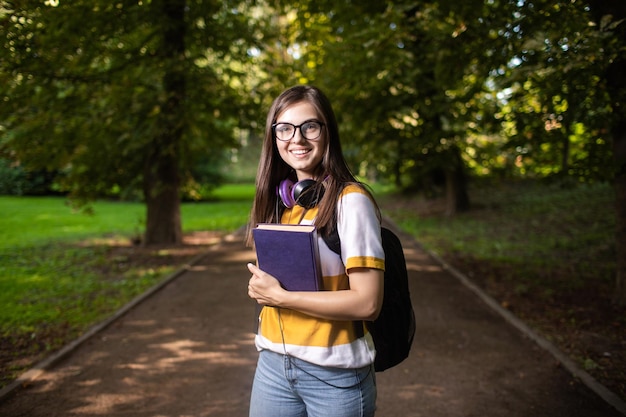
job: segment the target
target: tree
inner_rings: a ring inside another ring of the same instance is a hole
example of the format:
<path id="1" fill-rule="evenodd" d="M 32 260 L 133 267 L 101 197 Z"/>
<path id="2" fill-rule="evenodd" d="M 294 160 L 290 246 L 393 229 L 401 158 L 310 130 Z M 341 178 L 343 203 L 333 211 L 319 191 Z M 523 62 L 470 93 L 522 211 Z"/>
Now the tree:
<path id="1" fill-rule="evenodd" d="M 515 52 L 515 59 L 500 74 L 505 86 L 519 96 L 512 101 L 533 107 L 530 111 L 512 109 L 509 116 L 517 126 L 511 145 L 536 151 L 534 158 L 540 158 L 539 152 L 559 147 L 565 160 L 571 152 L 568 138 L 579 125 L 585 130 L 584 142 L 579 152 L 582 156 L 572 171 L 585 180 L 612 180 L 615 188 L 617 229 L 616 234 L 617 266 L 615 300 L 618 304 L 626 305 L 626 111 L 623 106 L 626 99 L 626 57 L 626 6 L 623 2 L 587 1 L 555 2 L 539 0 L 517 2 L 519 6 L 516 34 L 524 41 Z M 546 134 L 548 124 L 561 135 Z M 528 120 L 534 116 L 543 126 Z M 613 163 L 607 163 L 612 152 Z M 562 163 L 563 168 L 568 168 L 568 163 Z"/>
<path id="2" fill-rule="evenodd" d="M 303 48 L 305 60 L 315 67 L 314 81 L 330 91 L 337 106 L 342 128 L 348 147 L 348 156 L 359 162 L 366 172 L 376 171 L 380 175 L 394 178 L 397 185 L 410 189 L 430 190 L 439 177 L 444 177 L 440 184 L 446 186 L 450 213 L 467 208 L 468 204 L 465 175 L 465 139 L 467 132 L 479 122 L 484 129 L 495 127 L 485 109 L 493 109 L 486 86 L 491 69 L 509 61 L 508 41 L 498 35 L 500 26 L 504 29 L 514 5 L 491 2 L 414 1 L 358 2 L 346 0 L 339 2 L 297 2 L 300 19 L 293 27 Z"/>
<path id="3" fill-rule="evenodd" d="M 495 73 L 494 79 L 498 89 L 507 93 L 502 95 L 502 119 L 510 125 L 507 131 L 509 150 L 517 149 L 517 155 L 526 173 L 542 176 L 551 175 L 568 176 L 584 181 L 607 180 L 612 174 L 606 169 L 611 149 L 598 139 L 599 131 L 605 128 L 602 121 L 609 113 L 603 83 L 599 75 L 604 64 L 602 40 L 589 24 L 589 16 L 580 2 L 561 3 L 524 1 L 519 3 L 513 34 L 520 40 L 513 45 L 512 59 Z"/>
<path id="4" fill-rule="evenodd" d="M 626 72 L 626 4 L 622 2 L 607 2 L 596 0 L 590 1 L 591 11 L 599 31 L 598 35 L 605 39 L 605 44 L 607 52 L 607 64 L 602 74 L 610 102 L 612 116 L 608 121 L 607 125 L 611 139 L 614 158 L 614 167 L 615 173 L 614 184 L 616 196 L 616 242 L 617 262 L 616 285 L 614 299 L 616 303 L 622 306 L 626 305 L 626 104 L 626 80 L 624 76 Z"/>
<path id="5" fill-rule="evenodd" d="M 233 145 L 233 129 L 247 108 L 243 79 L 250 49 L 258 35 L 258 21 L 244 13 L 254 8 L 251 1 L 204 2 L 179 0 L 123 1 L 84 0 L 69 2 L 49 1 L 4 2 L 0 13 L 3 35 L 0 70 L 2 127 L 0 145 L 24 165 L 34 169 L 64 169 L 63 186 L 79 204 L 109 193 L 111 189 L 141 190 L 147 206 L 145 244 L 178 243 L 182 239 L 179 202 L 181 186 L 192 180 L 190 169 L 207 153 L 215 154 Z"/>

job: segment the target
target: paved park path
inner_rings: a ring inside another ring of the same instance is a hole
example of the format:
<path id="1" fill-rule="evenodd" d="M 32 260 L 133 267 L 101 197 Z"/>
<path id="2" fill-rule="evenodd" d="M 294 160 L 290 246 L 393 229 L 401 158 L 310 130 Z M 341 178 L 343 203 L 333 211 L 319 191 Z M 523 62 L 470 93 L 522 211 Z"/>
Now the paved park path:
<path id="1" fill-rule="evenodd" d="M 254 304 L 247 296 L 246 290 L 249 277 L 245 264 L 254 260 L 254 253 L 243 246 L 240 234 L 225 239 L 175 278 L 49 367 L 37 379 L 13 391 L 0 401 L 0 417 L 108 416 L 161 417 L 247 416 L 249 395 L 257 356 L 253 343 Z M 500 315 L 444 265 L 426 253 L 410 238 L 402 236 L 407 258 L 412 296 L 417 320 L 417 334 L 410 357 L 398 367 L 377 374 L 379 390 L 377 417 L 617 417 L 622 415 L 615 406 L 604 400 L 568 372 L 555 357 Z"/>

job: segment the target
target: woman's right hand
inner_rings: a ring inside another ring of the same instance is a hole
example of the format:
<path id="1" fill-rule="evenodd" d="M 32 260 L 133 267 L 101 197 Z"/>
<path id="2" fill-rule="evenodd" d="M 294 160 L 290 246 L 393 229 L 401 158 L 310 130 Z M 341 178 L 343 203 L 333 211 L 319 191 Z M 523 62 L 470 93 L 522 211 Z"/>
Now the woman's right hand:
<path id="1" fill-rule="evenodd" d="M 258 304 L 265 306 L 280 306 L 281 297 L 286 291 L 281 286 L 279 281 L 271 275 L 263 271 L 255 265 L 249 262 L 247 266 L 252 275 L 249 281 L 248 292 L 249 297 L 257 301 Z"/>

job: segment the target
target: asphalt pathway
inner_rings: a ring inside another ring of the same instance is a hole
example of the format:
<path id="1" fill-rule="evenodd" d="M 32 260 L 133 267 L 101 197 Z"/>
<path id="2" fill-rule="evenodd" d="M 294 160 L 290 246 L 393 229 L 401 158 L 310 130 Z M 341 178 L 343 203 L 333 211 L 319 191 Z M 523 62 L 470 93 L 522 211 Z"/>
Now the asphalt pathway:
<path id="1" fill-rule="evenodd" d="M 253 251 L 243 246 L 241 235 L 228 237 L 182 273 L 84 342 L 73 348 L 35 379 L 12 391 L 0 401 L 0 417 L 109 416 L 166 417 L 247 416 L 249 395 L 257 356 L 253 343 L 254 307 L 246 292 L 249 275 L 245 265 L 254 259 Z M 416 337 L 410 357 L 400 365 L 377 375 L 379 391 L 377 417 L 617 417 L 622 415 L 614 405 L 599 396 L 567 371 L 557 359 L 507 320 L 437 260 L 425 252 L 410 238 L 402 236 L 408 264 L 412 297 L 417 320 Z"/>

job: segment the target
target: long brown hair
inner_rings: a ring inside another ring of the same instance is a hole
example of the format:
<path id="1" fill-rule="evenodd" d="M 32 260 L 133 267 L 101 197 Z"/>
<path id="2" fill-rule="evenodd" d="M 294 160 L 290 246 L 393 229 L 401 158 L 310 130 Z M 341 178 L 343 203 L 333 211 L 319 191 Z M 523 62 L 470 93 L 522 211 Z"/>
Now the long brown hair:
<path id="1" fill-rule="evenodd" d="M 276 121 L 278 116 L 289 107 L 297 103 L 306 102 L 312 105 L 316 110 L 318 118 L 324 125 L 322 136 L 320 140 L 324 141 L 325 150 L 323 158 L 315 173 L 320 186 L 324 188 L 324 195 L 318 203 L 319 212 L 315 220 L 316 227 L 324 233 L 328 233 L 331 225 L 335 220 L 335 212 L 339 194 L 347 183 L 359 183 L 348 166 L 344 158 L 340 142 L 338 126 L 333 109 L 327 97 L 317 88 L 313 86 L 300 85 L 289 88 L 279 95 L 274 101 L 267 116 L 264 139 L 256 179 L 256 192 L 248 226 L 247 243 L 252 245 L 251 229 L 260 223 L 280 223 L 280 216 L 284 209 L 277 194 L 277 188 L 282 180 L 289 178 L 296 181 L 292 168 L 281 159 L 272 130 L 272 126 Z"/>

